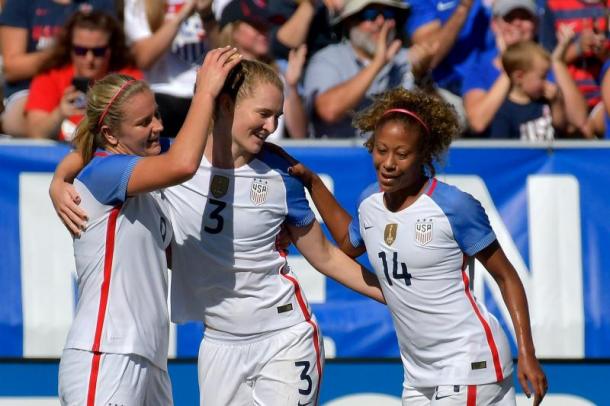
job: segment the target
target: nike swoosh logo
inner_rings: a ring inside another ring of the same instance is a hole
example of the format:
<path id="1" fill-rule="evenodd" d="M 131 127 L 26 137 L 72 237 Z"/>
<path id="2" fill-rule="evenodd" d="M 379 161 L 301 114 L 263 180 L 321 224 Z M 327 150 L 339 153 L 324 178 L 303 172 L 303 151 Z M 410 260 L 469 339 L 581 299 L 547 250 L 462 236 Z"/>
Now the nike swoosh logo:
<path id="1" fill-rule="evenodd" d="M 436 400 L 440 400 L 446 398 L 450 396 L 453 396 L 451 395 L 440 396 L 440 398 L 437 393 L 435 397 Z"/>
<path id="2" fill-rule="evenodd" d="M 301 403 L 299 400 L 298 405 L 299 406 L 306 406 L 312 403 L 311 401 L 305 403 Z"/>
<path id="3" fill-rule="evenodd" d="M 364 226 L 364 230 L 367 230 L 373 228 L 373 226 Z"/>
<path id="4" fill-rule="evenodd" d="M 456 3 L 455 1 L 451 1 L 447 2 L 439 2 L 437 5 L 437 11 L 446 11 L 454 7 Z"/>

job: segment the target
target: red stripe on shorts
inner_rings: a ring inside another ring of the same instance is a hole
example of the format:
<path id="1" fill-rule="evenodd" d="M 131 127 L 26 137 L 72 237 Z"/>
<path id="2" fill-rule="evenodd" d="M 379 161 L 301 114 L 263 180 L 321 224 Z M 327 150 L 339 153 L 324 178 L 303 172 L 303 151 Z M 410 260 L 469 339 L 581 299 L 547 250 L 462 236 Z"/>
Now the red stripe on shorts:
<path id="1" fill-rule="evenodd" d="M 467 397 L 467 406 L 476 406 L 476 402 L 477 386 L 475 385 L 470 385 L 468 386 Z"/>
<path id="2" fill-rule="evenodd" d="M 94 406 L 95 402 L 95 396 L 97 380 L 101 355 L 99 351 L 106 310 L 108 301 L 109 292 L 113 261 L 116 226 L 118 215 L 122 206 L 119 205 L 113 208 L 109 215 L 106 237 L 104 264 L 104 277 L 101 287 L 100 300 L 97 318 L 96 328 L 92 350 L 94 354 L 93 357 L 90 375 L 87 402 L 87 406 Z"/>
<path id="3" fill-rule="evenodd" d="M 295 278 L 289 275 L 281 273 L 282 276 L 287 279 L 293 284 L 298 303 L 307 323 L 311 325 L 313 329 L 313 339 L 316 356 L 316 367 L 318 374 L 318 378 L 316 390 L 316 396 L 315 405 L 319 404 L 318 403 L 319 391 L 322 378 L 321 359 L 321 355 L 319 337 L 319 330 L 317 325 L 311 318 L 307 305 L 303 296 L 302 291 L 298 282 Z"/>

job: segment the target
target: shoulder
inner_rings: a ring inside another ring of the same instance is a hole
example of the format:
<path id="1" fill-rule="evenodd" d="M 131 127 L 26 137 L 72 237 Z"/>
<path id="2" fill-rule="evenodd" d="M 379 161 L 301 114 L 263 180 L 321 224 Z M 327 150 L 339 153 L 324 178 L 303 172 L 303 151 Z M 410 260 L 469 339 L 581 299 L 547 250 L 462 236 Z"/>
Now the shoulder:
<path id="1" fill-rule="evenodd" d="M 432 185 L 427 193 L 430 198 L 437 204 L 446 215 L 451 216 L 459 216 L 478 209 L 480 207 L 480 203 L 471 195 L 452 185 L 433 179 Z"/>
<path id="2" fill-rule="evenodd" d="M 350 46 L 347 41 L 343 41 L 338 43 L 328 45 L 318 51 L 313 55 L 311 59 L 310 64 L 335 64 L 340 63 L 342 58 L 349 57 L 351 52 Z"/>
<path id="3" fill-rule="evenodd" d="M 378 183 L 379 182 L 374 182 L 363 189 L 358 198 L 357 205 L 358 208 L 368 199 L 372 196 L 378 193 L 381 193 L 380 187 Z"/>

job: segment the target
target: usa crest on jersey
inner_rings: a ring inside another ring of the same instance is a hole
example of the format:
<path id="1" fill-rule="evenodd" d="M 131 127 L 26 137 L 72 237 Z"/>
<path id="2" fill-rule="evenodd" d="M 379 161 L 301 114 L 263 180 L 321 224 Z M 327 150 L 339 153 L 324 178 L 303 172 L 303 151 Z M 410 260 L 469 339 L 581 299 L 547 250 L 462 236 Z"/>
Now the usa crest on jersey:
<path id="1" fill-rule="evenodd" d="M 417 219 L 415 226 L 415 239 L 418 245 L 424 246 L 429 243 L 432 239 L 433 225 L 432 219 Z"/>
<path id="2" fill-rule="evenodd" d="M 259 178 L 255 178 L 252 183 L 250 193 L 250 198 L 252 202 L 256 205 L 261 205 L 266 201 L 268 190 L 268 181 L 264 179 Z"/>

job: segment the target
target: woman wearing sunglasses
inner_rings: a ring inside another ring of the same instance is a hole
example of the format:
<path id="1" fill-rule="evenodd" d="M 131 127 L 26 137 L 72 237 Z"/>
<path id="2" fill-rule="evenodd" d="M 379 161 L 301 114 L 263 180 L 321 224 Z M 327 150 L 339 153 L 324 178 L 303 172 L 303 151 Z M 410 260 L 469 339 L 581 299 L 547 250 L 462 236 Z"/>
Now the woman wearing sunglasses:
<path id="1" fill-rule="evenodd" d="M 67 22 L 54 49 L 52 57 L 42 73 L 34 77 L 25 108 L 27 132 L 30 138 L 47 138 L 70 141 L 74 131 L 84 114 L 84 101 L 87 84 L 99 79 L 112 72 L 123 73 L 138 79 L 142 78 L 142 73 L 132 66 L 132 62 L 121 26 L 112 16 L 100 11 L 86 12 L 76 12 Z"/>

